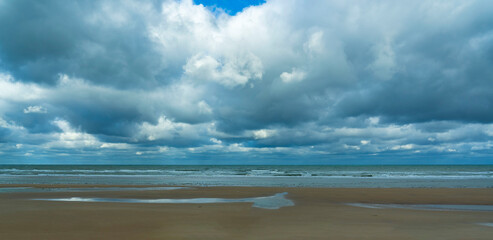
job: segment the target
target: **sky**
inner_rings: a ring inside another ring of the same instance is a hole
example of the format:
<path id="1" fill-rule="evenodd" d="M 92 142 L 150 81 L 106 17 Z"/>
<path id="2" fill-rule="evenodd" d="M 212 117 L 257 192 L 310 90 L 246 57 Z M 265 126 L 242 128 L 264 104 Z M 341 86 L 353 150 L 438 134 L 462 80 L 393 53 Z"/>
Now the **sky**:
<path id="1" fill-rule="evenodd" d="M 493 5 L 490 0 L 358 1 L 327 0 L 207 1 L 176 0 L 125 1 L 0 0 L 0 164 L 493 164 Z"/>

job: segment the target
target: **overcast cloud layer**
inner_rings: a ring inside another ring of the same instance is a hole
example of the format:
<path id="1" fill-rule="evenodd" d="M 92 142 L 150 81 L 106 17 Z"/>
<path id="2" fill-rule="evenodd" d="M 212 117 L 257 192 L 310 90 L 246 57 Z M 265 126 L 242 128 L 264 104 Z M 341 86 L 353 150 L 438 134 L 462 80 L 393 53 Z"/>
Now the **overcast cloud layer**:
<path id="1" fill-rule="evenodd" d="M 229 11 L 195 4 L 191 1 L 0 1 L 0 163 L 192 163 L 219 164 L 363 163 L 493 163 L 493 74 L 493 4 L 489 1 L 317 1 L 275 0 L 246 8 L 232 16 Z"/>

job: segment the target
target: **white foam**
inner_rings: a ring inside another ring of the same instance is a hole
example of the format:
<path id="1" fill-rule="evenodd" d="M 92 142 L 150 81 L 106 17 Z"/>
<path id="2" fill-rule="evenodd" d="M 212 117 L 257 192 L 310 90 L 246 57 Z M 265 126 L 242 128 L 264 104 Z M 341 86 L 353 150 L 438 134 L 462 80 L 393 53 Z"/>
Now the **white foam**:
<path id="1" fill-rule="evenodd" d="M 356 203 L 347 203 L 346 205 L 357 207 L 367 208 L 376 209 L 380 209 L 383 207 L 378 205 L 382 205 L 380 204 L 372 204 Z"/>

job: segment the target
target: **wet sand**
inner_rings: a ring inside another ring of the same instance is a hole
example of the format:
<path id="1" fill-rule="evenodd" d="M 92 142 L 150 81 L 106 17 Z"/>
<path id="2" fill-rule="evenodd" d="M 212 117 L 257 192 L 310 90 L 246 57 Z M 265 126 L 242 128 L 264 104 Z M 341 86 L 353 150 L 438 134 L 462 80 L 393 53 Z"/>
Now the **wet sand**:
<path id="1" fill-rule="evenodd" d="M 493 239 L 493 211 L 433 211 L 414 209 L 386 208 L 376 209 L 351 206 L 346 203 L 385 204 L 420 204 L 493 205 L 493 189 L 390 189 L 292 188 L 228 187 L 194 187 L 174 190 L 148 190 L 144 191 L 128 190 L 63 192 L 51 191 L 0 193 L 0 239 Z M 168 199 L 215 198 L 228 199 L 254 198 L 272 195 L 287 192 L 286 198 L 292 200 L 295 205 L 272 209 L 254 208 L 251 202 L 211 203 L 157 203 L 67 202 L 37 201 L 31 199 L 44 198 L 65 198 Z M 46 186 L 37 185 L 28 187 L 82 187 L 86 189 L 94 186 Z M 7 185 L 2 187 L 26 187 L 26 185 Z"/>

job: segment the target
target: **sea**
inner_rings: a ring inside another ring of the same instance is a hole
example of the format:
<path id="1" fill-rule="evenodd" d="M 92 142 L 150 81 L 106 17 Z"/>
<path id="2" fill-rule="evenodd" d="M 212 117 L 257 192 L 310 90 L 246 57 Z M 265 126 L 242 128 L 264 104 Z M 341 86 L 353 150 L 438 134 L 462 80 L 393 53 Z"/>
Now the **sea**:
<path id="1" fill-rule="evenodd" d="M 406 166 L 402 165 L 390 166 L 325 166 L 297 166 L 235 165 L 231 166 L 219 165 L 189 165 L 183 166 L 169 165 L 29 165 L 0 165 L 0 184 L 77 184 L 122 185 L 155 185 L 178 186 L 246 186 L 269 187 L 324 187 L 349 188 L 493 188 L 493 165 L 416 165 Z"/>

